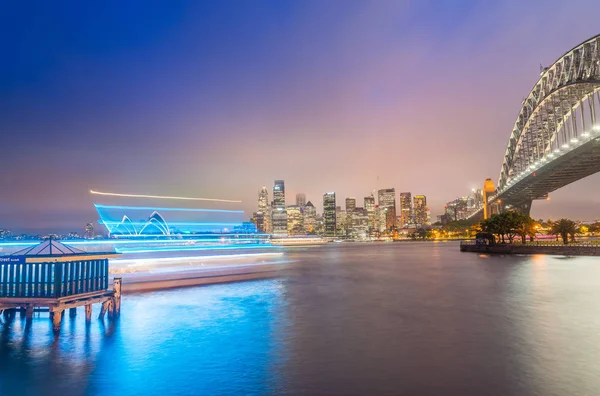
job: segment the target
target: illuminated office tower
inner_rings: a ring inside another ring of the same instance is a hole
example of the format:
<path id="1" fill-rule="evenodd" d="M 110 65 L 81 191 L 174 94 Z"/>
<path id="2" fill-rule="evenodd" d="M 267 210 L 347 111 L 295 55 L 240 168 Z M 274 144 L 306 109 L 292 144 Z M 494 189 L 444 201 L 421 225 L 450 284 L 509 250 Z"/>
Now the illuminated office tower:
<path id="1" fill-rule="evenodd" d="M 348 197 L 350 198 L 346 198 L 345 203 L 346 208 L 346 212 L 350 212 L 354 210 L 356 207 L 356 198 L 352 197 Z"/>
<path id="2" fill-rule="evenodd" d="M 274 235 L 281 236 L 286 236 L 288 232 L 287 221 L 287 215 L 285 201 L 285 188 L 283 180 L 275 180 L 273 191 L 272 219 L 272 231 Z"/>
<path id="3" fill-rule="evenodd" d="M 368 213 L 366 209 L 358 207 L 354 209 L 351 213 L 351 222 L 349 235 L 354 239 L 358 239 L 362 240 L 366 239 L 369 234 Z"/>
<path id="4" fill-rule="evenodd" d="M 306 195 L 303 193 L 299 193 L 297 194 L 296 195 L 296 206 L 299 206 L 300 208 L 304 208 L 306 204 Z"/>
<path id="5" fill-rule="evenodd" d="M 348 213 L 340 206 L 336 206 L 336 236 L 344 236 L 348 234 L 349 228 L 349 223 L 351 219 L 350 213 Z"/>
<path id="6" fill-rule="evenodd" d="M 429 221 L 428 220 L 428 216 L 427 212 L 428 212 L 427 206 L 426 199 L 425 195 L 414 195 L 414 207 L 415 223 L 419 225 L 428 225 Z"/>
<path id="7" fill-rule="evenodd" d="M 335 192 L 325 193 L 323 197 L 323 210 L 324 232 L 324 236 L 330 237 L 334 237 L 336 234 L 336 203 Z"/>
<path id="8" fill-rule="evenodd" d="M 266 187 L 264 185 L 259 192 L 258 203 L 258 211 L 261 212 L 265 213 L 267 210 L 268 205 L 269 207 L 268 191 Z"/>
<path id="9" fill-rule="evenodd" d="M 87 223 L 85 227 L 85 231 L 84 236 L 85 239 L 94 239 L 95 234 L 94 233 L 94 228 L 93 223 Z"/>
<path id="10" fill-rule="evenodd" d="M 388 189 L 382 189 L 378 191 L 378 202 L 381 213 L 385 213 L 385 230 L 391 230 L 395 225 L 396 211 L 395 190 L 393 187 Z"/>
<path id="11" fill-rule="evenodd" d="M 375 199 L 372 195 L 368 197 L 364 197 L 364 208 L 367 212 L 368 220 L 368 227 L 370 232 L 376 230 L 375 211 Z"/>
<path id="12" fill-rule="evenodd" d="M 258 211 L 253 214 L 253 222 L 256 226 L 258 231 L 262 233 L 270 232 L 270 214 L 268 196 L 268 190 L 264 185 L 259 192 L 258 197 Z"/>
<path id="13" fill-rule="evenodd" d="M 296 205 L 291 205 L 286 208 L 287 215 L 287 219 L 288 235 L 292 236 L 305 235 L 304 224 L 304 219 L 303 212 L 302 208 Z"/>
<path id="14" fill-rule="evenodd" d="M 304 214 L 304 226 L 306 233 L 315 233 L 317 228 L 317 220 L 316 209 L 312 203 L 309 201 L 305 204 L 303 216 Z"/>
<path id="15" fill-rule="evenodd" d="M 263 212 L 257 211 L 259 212 L 254 212 L 252 218 L 251 217 L 251 222 L 255 225 L 258 232 L 263 233 L 265 232 L 265 228 L 264 223 L 265 215 Z"/>
<path id="16" fill-rule="evenodd" d="M 403 228 L 413 223 L 412 197 L 410 192 L 404 192 L 400 194 L 400 210 L 401 224 Z"/>

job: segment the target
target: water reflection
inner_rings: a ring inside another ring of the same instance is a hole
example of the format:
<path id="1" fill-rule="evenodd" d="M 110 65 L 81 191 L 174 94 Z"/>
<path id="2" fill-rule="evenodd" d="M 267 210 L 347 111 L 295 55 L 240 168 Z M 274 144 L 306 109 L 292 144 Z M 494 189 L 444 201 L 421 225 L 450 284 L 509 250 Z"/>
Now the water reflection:
<path id="1" fill-rule="evenodd" d="M 564 259 L 550 256 L 484 256 L 459 252 L 456 244 L 402 243 L 323 247 L 290 251 L 285 255 L 290 264 L 279 279 L 227 284 L 125 296 L 120 320 L 93 321 L 88 325 L 82 312 L 75 318 L 64 317 L 61 333 L 55 337 L 46 314 L 29 324 L 19 316 L 0 326 L 0 395 L 100 395 L 108 392 L 127 395 L 202 394 L 479 394 L 494 395 L 525 394 L 594 394 L 599 387 L 600 323 L 596 303 L 600 298 L 600 260 L 593 258 Z"/>

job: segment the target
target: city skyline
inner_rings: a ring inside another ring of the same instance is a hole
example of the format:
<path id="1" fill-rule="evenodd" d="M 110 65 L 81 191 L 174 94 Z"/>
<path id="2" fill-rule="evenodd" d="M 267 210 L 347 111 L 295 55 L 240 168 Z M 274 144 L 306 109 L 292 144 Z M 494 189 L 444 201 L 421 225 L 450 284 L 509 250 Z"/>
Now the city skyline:
<path id="1" fill-rule="evenodd" d="M 554 0 L 543 7 L 511 1 L 484 7 L 472 2 L 443 5 L 427 2 L 397 4 L 284 2 L 277 6 L 239 4 L 235 12 L 225 5 L 197 2 L 186 6 L 122 7 L 118 3 L 94 7 L 79 5 L 70 12 L 59 6 L 7 5 L 1 21 L 9 33 L 2 38 L 8 61 L 0 67 L 1 128 L 5 139 L 0 160 L 3 191 L 0 208 L 0 228 L 70 231 L 97 219 L 88 189 L 238 199 L 248 216 L 255 211 L 255 187 L 279 177 L 288 184 L 286 205 L 300 192 L 319 208 L 325 191 L 335 191 L 338 199 L 367 196 L 373 191 L 392 186 L 399 192 L 426 193 L 433 218 L 442 213 L 445 203 L 483 185 L 487 176 L 496 182 L 509 135 L 521 102 L 539 77 L 539 65 L 547 66 L 574 45 L 596 33 L 597 2 L 581 1 L 577 6 Z M 550 201 L 535 201 L 532 210 L 533 218 L 568 217 L 583 220 L 600 218 L 600 203 L 596 193 L 600 175 L 594 175 L 552 193 Z M 541 24 L 559 27 L 538 38 Z M 573 26 L 563 23 L 576 15 L 580 23 Z M 536 37 L 536 47 L 532 47 L 523 37 Z"/>

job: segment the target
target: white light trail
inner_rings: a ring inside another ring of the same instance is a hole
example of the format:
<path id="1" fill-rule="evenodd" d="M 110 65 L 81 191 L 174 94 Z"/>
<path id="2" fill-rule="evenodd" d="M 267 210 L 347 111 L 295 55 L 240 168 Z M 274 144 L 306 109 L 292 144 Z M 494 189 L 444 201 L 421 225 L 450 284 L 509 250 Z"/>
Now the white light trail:
<path id="1" fill-rule="evenodd" d="M 163 199 L 182 200 L 205 201 L 221 202 L 234 203 L 240 203 L 243 201 L 237 200 L 218 199 L 212 198 L 186 197 L 170 196 L 147 195 L 143 194 L 132 194 L 118 193 L 102 192 L 90 190 L 90 194 L 95 195 L 111 196 L 120 197 L 142 198 Z"/>

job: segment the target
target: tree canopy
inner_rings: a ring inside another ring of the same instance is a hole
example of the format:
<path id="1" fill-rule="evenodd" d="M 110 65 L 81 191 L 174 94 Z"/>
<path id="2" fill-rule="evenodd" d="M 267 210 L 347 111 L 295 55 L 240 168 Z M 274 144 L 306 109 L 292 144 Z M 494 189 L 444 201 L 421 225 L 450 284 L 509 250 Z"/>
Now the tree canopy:
<path id="1" fill-rule="evenodd" d="M 481 230 L 486 233 L 495 234 L 503 244 L 507 241 L 512 243 L 516 235 L 521 236 L 522 243 L 526 243 L 526 237 L 529 236 L 533 239 L 535 235 L 535 221 L 530 217 L 524 214 L 514 211 L 508 211 L 503 213 L 494 215 L 487 219 L 483 220 L 480 224 Z"/>

